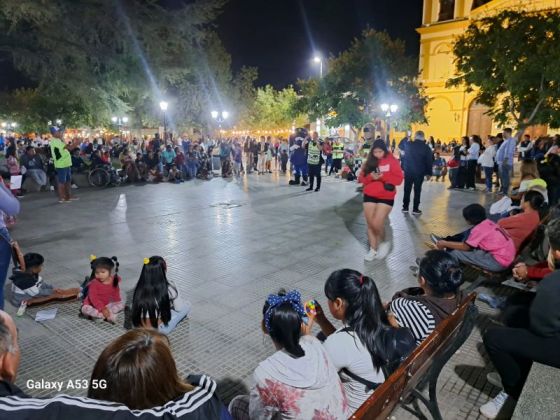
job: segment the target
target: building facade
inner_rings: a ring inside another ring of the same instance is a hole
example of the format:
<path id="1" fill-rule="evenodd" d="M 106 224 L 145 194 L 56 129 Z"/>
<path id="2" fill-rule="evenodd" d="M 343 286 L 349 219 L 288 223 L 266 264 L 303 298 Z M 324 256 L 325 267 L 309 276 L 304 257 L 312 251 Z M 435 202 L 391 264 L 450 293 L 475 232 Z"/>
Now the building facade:
<path id="1" fill-rule="evenodd" d="M 560 9 L 560 0 L 424 0 L 423 19 L 423 26 L 417 29 L 420 35 L 420 78 L 426 94 L 430 99 L 426 110 L 427 124 L 416 126 L 435 138 L 446 141 L 466 135 L 479 134 L 484 140 L 487 135 L 496 133 L 501 130 L 486 113 L 487 108 L 474 100 L 475 94 L 466 92 L 464 87 L 446 88 L 446 81 L 454 75 L 454 69 L 452 47 L 455 38 L 465 32 L 472 21 L 507 9 L 534 11 Z M 546 134 L 546 127 L 535 126 L 528 131 L 533 135 Z"/>

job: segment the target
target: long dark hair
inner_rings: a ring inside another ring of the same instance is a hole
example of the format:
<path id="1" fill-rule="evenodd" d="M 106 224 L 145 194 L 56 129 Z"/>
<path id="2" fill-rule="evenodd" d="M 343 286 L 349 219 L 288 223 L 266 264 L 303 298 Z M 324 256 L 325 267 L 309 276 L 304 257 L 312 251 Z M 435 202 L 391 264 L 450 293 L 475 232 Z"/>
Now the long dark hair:
<path id="1" fill-rule="evenodd" d="M 339 298 L 345 302 L 346 306 L 344 321 L 356 334 L 372 356 L 373 364 L 378 369 L 387 364 L 387 358 L 383 336 L 390 328 L 386 313 L 383 308 L 378 290 L 373 279 L 369 277 L 361 275 L 358 271 L 350 269 L 341 269 L 333 272 L 326 281 L 324 289 L 326 296 L 331 302 Z"/>
<path id="2" fill-rule="evenodd" d="M 295 358 L 303 357 L 305 353 L 299 342 L 301 335 L 301 325 L 303 321 L 303 317 L 294 308 L 290 302 L 285 302 L 271 308 L 268 299 L 263 308 L 263 318 L 268 318 L 268 333 L 275 343 L 279 344 L 290 355 Z M 276 294 L 279 296 L 286 296 L 286 291 L 282 289 Z"/>
<path id="3" fill-rule="evenodd" d="M 388 153 L 386 146 L 383 140 L 376 140 L 371 147 L 369 152 L 363 169 L 365 176 L 373 172 L 378 168 L 379 164 L 379 159 L 375 157 L 374 152 L 375 149 L 379 149 L 384 151 L 384 157 L 386 157 Z"/>
<path id="4" fill-rule="evenodd" d="M 112 282 L 113 287 L 117 287 L 121 277 L 118 276 L 119 264 L 117 257 L 114 256 L 110 258 L 106 257 L 101 257 L 92 259 L 90 264 L 92 271 L 90 277 L 90 281 L 95 279 L 95 272 L 97 268 L 104 268 L 112 272 L 114 268 L 115 273 L 113 279 L 113 284 Z"/>
<path id="5" fill-rule="evenodd" d="M 158 329 L 158 321 L 160 318 L 164 325 L 168 324 L 171 318 L 171 310 L 173 307 L 173 299 L 178 296 L 176 288 L 168 281 L 166 274 L 167 266 L 164 259 L 159 256 L 151 256 L 143 266 L 141 274 L 133 294 L 132 315 L 132 322 L 135 327 L 141 326 L 147 314 L 153 327 Z"/>

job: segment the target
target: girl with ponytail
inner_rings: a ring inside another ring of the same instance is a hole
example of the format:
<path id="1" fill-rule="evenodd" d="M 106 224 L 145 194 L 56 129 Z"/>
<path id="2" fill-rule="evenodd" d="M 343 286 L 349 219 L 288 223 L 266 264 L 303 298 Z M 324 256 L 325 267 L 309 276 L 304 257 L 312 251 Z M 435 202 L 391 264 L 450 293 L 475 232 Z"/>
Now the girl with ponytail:
<path id="1" fill-rule="evenodd" d="M 319 418 L 340 419 L 348 417 L 346 399 L 336 369 L 319 340 L 309 334 L 312 322 L 306 314 L 299 292 L 295 290 L 288 292 L 281 290 L 276 294 L 272 294 L 267 298 L 263 310 L 262 328 L 265 334 L 270 336 L 277 351 L 258 365 L 254 373 L 254 383 L 249 396 L 237 396 L 230 404 L 230 412 L 234 419 L 269 419 L 273 418 L 290 419 L 304 419 Z"/>
<path id="2" fill-rule="evenodd" d="M 363 275 L 357 271 L 343 268 L 332 273 L 327 280 L 324 289 L 328 302 L 328 306 L 332 316 L 343 323 L 343 327 L 337 330 L 326 317 L 320 305 L 316 304 L 316 320 L 326 338 L 324 345 L 340 376 L 348 399 L 350 413 L 356 411 L 362 404 L 399 364 L 411 353 L 415 346 L 414 338 L 407 328 L 393 328 L 389 323 L 376 286 L 372 278 Z"/>
<path id="3" fill-rule="evenodd" d="M 91 256 L 91 268 L 92 270 L 89 281 L 84 289 L 86 295 L 81 309 L 81 313 L 90 319 L 102 319 L 113 324 L 115 323 L 118 312 L 122 311 L 125 305 L 121 298 L 119 284 L 121 279 L 118 273 L 119 264 L 116 257 L 99 257 Z"/>

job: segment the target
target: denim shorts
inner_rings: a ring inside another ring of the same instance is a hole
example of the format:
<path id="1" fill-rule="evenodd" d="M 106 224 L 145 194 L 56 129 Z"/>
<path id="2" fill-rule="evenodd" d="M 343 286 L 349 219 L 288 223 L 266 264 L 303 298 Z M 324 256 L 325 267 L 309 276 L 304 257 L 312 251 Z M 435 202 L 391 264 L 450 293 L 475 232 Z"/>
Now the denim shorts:
<path id="1" fill-rule="evenodd" d="M 57 175 L 57 179 L 60 184 L 63 184 L 71 182 L 71 167 L 66 167 L 68 168 L 57 168 L 56 171 Z"/>

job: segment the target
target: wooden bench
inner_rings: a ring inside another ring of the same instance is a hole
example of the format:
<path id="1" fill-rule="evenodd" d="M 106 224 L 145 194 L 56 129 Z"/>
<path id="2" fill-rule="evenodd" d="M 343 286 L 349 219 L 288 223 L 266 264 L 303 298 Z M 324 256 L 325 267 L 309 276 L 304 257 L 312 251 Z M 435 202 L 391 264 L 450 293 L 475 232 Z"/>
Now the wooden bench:
<path id="1" fill-rule="evenodd" d="M 474 327 L 478 311 L 475 305 L 476 293 L 471 293 L 457 310 L 440 324 L 382 385 L 378 387 L 375 391 L 350 418 L 367 420 L 388 418 L 391 413 L 397 405 L 401 405 L 403 408 L 421 418 L 425 418 L 418 405 L 418 401 L 422 402 L 428 409 L 433 419 L 438 420 L 442 419 L 437 400 L 436 390 L 438 377 L 442 369 L 448 361 L 467 339 Z M 428 396 L 424 395 L 423 389 L 428 385 Z"/>

